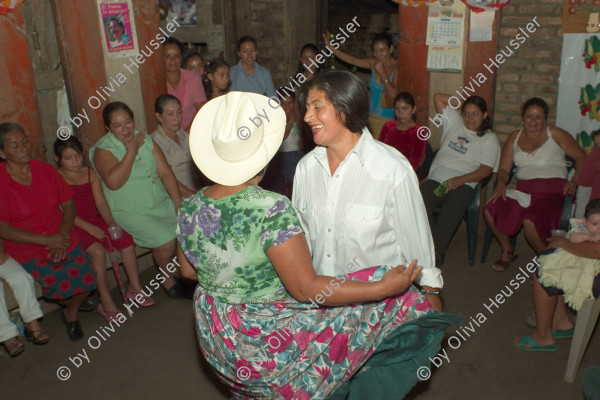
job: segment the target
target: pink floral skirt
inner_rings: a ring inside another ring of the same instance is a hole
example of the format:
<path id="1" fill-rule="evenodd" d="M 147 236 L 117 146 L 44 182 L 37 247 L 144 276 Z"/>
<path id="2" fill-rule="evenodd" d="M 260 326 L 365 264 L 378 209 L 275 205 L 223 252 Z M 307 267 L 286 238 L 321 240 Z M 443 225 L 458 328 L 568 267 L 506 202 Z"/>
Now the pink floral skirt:
<path id="1" fill-rule="evenodd" d="M 380 301 L 349 306 L 311 308 L 292 299 L 264 304 L 230 304 L 219 301 L 207 295 L 202 287 L 198 286 L 194 300 L 197 334 L 202 353 L 220 377 L 230 388 L 236 399 L 325 399 L 354 375 L 380 346 L 388 345 L 386 338 L 402 325 L 434 311 L 422 293 L 413 286 L 401 295 Z M 350 279 L 365 281 L 379 280 L 390 267 L 381 266 L 364 269 L 348 275 Z M 324 298 L 335 288 L 323 290 Z"/>

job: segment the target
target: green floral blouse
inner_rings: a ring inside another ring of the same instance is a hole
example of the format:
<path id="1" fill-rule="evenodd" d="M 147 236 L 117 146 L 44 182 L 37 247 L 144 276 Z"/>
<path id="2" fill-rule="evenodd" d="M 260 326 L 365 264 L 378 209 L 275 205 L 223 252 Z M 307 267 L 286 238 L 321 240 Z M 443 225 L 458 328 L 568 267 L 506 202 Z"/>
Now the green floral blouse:
<path id="1" fill-rule="evenodd" d="M 299 221 L 288 199 L 281 195 L 264 190 L 257 186 L 249 186 L 230 196 L 215 200 L 204 195 L 205 187 L 195 195 L 183 201 L 180 205 L 176 235 L 186 257 L 196 269 L 199 283 L 210 296 L 220 301 L 232 304 L 253 303 L 265 303 L 292 298 L 285 289 L 265 252 L 269 247 L 280 244 L 298 234 L 303 232 Z"/>

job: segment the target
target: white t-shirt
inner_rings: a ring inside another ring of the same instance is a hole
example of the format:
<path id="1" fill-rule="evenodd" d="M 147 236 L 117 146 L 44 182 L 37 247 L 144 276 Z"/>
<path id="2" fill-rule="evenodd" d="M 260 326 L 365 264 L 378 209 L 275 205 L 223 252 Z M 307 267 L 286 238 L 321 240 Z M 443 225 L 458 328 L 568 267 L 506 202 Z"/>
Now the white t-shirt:
<path id="1" fill-rule="evenodd" d="M 497 172 L 501 151 L 499 142 L 494 132 L 490 130 L 482 137 L 477 136 L 476 132 L 468 130 L 464 125 L 462 117 L 459 112 L 448 105 L 444 111 L 450 121 L 443 120 L 443 132 L 440 147 L 430 169 L 429 179 L 442 183 L 449 179 L 476 171 L 482 163 L 493 168 L 493 172 Z M 468 186 L 475 187 L 478 182 L 467 182 Z"/>

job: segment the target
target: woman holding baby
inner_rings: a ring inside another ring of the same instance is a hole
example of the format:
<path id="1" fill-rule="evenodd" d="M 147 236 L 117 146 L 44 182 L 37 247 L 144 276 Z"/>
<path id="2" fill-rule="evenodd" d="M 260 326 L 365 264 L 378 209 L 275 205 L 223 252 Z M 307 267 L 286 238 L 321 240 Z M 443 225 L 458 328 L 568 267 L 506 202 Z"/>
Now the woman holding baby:
<path id="1" fill-rule="evenodd" d="M 580 220 L 571 219 L 571 229 L 568 234 L 567 238 L 558 236 L 552 237 L 548 245 L 548 249 L 543 251 L 539 258 L 539 270 L 533 282 L 533 295 L 536 319 L 536 329 L 530 334 L 515 338 L 514 343 L 518 348 L 528 351 L 557 351 L 556 339 L 568 339 L 574 336 L 574 324 L 569 318 L 566 303 L 574 309 L 579 311 L 585 299 L 591 297 L 598 298 L 600 294 L 600 243 L 600 199 L 596 199 L 589 202 L 585 209 L 584 218 Z"/>
<path id="2" fill-rule="evenodd" d="M 547 125 L 549 110 L 546 102 L 539 98 L 531 98 L 522 105 L 522 128 L 511 133 L 503 148 L 497 176 L 497 185 L 484 209 L 484 217 L 502 247 L 501 255 L 491 268 L 499 272 L 505 271 L 516 257 L 509 237 L 516 235 L 522 226 L 527 241 L 536 253 L 540 253 L 546 246 L 551 235 L 551 230 L 557 229 L 559 225 L 564 197 L 575 193 L 577 179 L 586 155 L 569 133 L 555 126 Z M 516 166 L 517 190 L 530 196 L 530 203 L 528 207 L 524 207 L 515 200 L 506 196 L 506 190 L 513 164 Z M 576 161 L 574 176 L 568 182 L 565 153 Z"/>

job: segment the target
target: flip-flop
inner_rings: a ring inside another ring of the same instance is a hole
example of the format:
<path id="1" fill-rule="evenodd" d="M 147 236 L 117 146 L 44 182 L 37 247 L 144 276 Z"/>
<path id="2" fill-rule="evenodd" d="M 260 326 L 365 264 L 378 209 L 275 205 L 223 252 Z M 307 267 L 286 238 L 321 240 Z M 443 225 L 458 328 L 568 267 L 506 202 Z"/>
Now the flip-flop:
<path id="1" fill-rule="evenodd" d="M 573 338 L 574 334 L 574 329 L 569 329 L 571 330 L 559 331 L 554 331 L 553 329 L 552 333 L 555 339 L 568 339 Z"/>
<path id="2" fill-rule="evenodd" d="M 524 335 L 521 340 L 519 344 L 514 344 L 518 348 L 527 351 L 537 351 L 552 352 L 557 351 L 558 345 L 556 344 L 548 346 L 541 346 L 536 343 L 529 335 Z M 532 347 L 526 347 L 527 344 Z"/>

